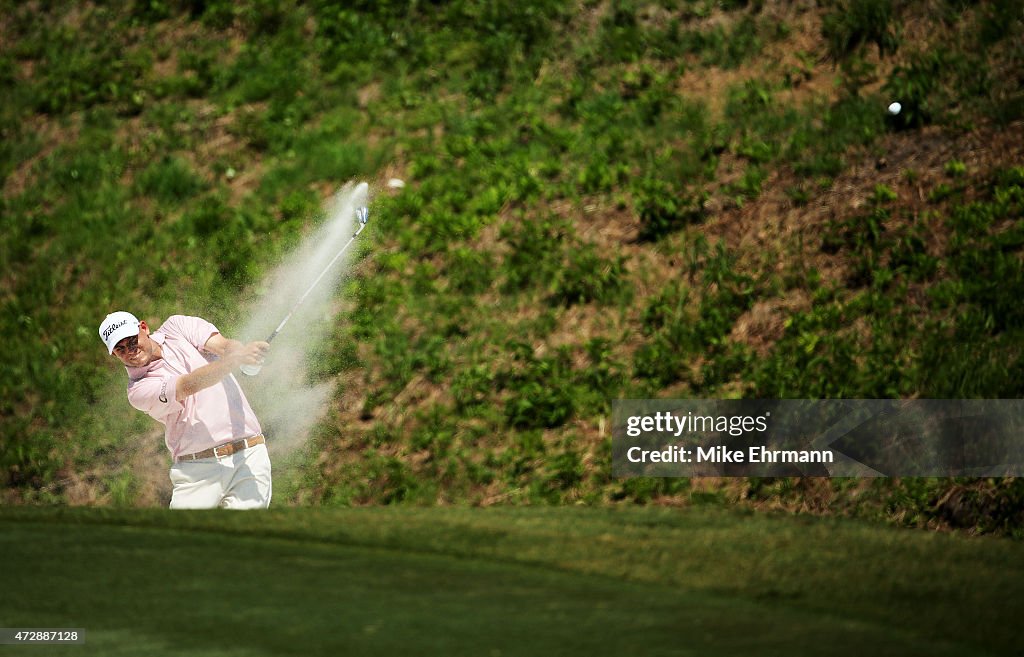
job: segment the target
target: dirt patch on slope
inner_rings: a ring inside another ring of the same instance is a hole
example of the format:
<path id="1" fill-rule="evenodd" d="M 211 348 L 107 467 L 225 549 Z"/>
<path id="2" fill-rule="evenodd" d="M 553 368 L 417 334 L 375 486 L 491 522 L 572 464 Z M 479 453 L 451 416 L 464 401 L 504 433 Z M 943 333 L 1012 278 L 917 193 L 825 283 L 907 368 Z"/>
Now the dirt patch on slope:
<path id="1" fill-rule="evenodd" d="M 963 163 L 968 177 L 984 179 L 998 169 L 1024 163 L 1024 122 L 1017 122 L 1004 129 L 989 126 L 958 134 L 934 128 L 887 135 L 868 152 L 862 153 L 834 182 L 830 188 L 812 197 L 806 205 L 796 205 L 784 190 L 800 181 L 798 177 L 782 168 L 768 179 L 759 198 L 740 207 L 724 210 L 707 223 L 707 235 L 721 239 L 740 256 L 739 269 L 751 275 L 781 275 L 795 263 L 808 271 L 817 269 L 824 283 L 842 284 L 849 274 L 851 265 L 842 254 L 831 255 L 822 250 L 822 239 L 829 225 L 867 212 L 878 185 L 894 191 L 898 198 L 885 206 L 891 210 L 887 228 L 930 212 L 941 213 L 944 205 L 929 198 L 931 190 L 954 181 L 947 169 L 952 161 Z M 780 298 L 761 301 L 737 320 L 731 337 L 764 352 L 781 334 L 781 324 L 788 313 L 808 307 L 809 301 L 803 293 L 792 289 Z M 941 233 L 935 233 L 930 246 L 937 256 L 944 241 Z"/>

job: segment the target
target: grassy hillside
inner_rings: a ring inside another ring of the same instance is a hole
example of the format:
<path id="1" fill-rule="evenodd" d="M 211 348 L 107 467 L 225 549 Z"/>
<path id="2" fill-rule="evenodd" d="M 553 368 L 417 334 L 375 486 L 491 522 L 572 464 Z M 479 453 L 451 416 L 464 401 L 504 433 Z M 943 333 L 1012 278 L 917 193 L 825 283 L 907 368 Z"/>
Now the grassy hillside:
<path id="1" fill-rule="evenodd" d="M 853 521 L 778 517 L 716 509 L 669 510 L 633 507 L 618 509 L 433 508 L 289 509 L 252 514 L 94 509 L 6 509 L 0 512 L 0 558 L 22 566 L 0 574 L 6 595 L 0 607 L 5 624 L 86 628 L 86 645 L 52 650 L 46 654 L 198 654 L 202 655 L 351 654 L 609 654 L 678 655 L 794 654 L 969 655 L 1011 654 L 1017 647 L 1024 561 L 1020 542 L 901 531 Z M 38 654 L 39 648 L 6 648 L 14 654 Z"/>
<path id="2" fill-rule="evenodd" d="M 1011 533 L 1022 525 L 1024 486 L 1018 480 L 768 481 L 614 480 L 610 475 L 607 410 L 616 397 L 1018 397 L 1023 390 L 1020 362 L 1024 175 L 1022 3 L 1018 1 L 675 2 L 377 3 L 182 2 L 1 3 L 2 332 L 15 338 L 0 360 L 0 463 L 7 500 L 129 504 L 159 502 L 142 465 L 162 458 L 152 423 L 122 403 L 123 375 L 101 353 L 94 327 L 114 307 L 133 308 L 154 322 L 176 311 L 207 315 L 230 333 L 265 270 L 317 221 L 321 201 L 347 179 L 406 179 L 402 193 L 377 197 L 371 249 L 343 291 L 338 321 L 326 331 L 316 376 L 338 381 L 337 394 L 288 497 L 302 504 L 568 503 L 724 501 L 860 514 L 923 525 L 958 525 Z M 898 118 L 884 112 L 894 98 L 905 106 Z"/>

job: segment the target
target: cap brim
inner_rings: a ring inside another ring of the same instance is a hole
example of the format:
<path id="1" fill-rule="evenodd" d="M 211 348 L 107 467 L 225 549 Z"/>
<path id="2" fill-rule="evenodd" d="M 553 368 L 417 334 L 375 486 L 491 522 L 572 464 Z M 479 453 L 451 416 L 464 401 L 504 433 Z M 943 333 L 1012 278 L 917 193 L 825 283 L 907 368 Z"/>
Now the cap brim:
<path id="1" fill-rule="evenodd" d="M 114 349 L 119 342 L 125 338 L 138 335 L 140 331 L 140 326 L 138 323 L 133 326 L 130 322 L 127 324 L 117 329 L 111 336 L 108 343 L 108 353 L 112 355 Z"/>

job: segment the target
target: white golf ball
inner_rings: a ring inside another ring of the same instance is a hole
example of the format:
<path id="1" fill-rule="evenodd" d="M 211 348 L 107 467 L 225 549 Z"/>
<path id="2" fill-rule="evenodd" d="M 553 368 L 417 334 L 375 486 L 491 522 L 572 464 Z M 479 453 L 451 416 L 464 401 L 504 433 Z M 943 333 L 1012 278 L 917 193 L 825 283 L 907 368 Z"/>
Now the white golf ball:
<path id="1" fill-rule="evenodd" d="M 892 115 L 897 115 L 901 111 L 902 107 L 899 102 L 892 102 L 888 107 L 888 112 Z"/>
<path id="2" fill-rule="evenodd" d="M 397 178 L 392 178 L 386 183 L 389 188 L 399 189 L 404 187 L 406 183 L 402 180 Z"/>

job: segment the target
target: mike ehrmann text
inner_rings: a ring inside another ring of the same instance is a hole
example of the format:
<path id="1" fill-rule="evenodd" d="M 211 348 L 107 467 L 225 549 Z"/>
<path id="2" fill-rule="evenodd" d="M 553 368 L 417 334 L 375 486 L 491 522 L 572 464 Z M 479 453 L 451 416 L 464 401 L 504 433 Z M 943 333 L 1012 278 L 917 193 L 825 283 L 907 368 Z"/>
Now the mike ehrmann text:
<path id="1" fill-rule="evenodd" d="M 627 449 L 627 459 L 633 463 L 830 463 L 834 462 L 833 450 L 771 450 L 762 446 L 752 446 L 746 452 L 739 450 L 730 450 L 724 446 L 698 447 L 691 449 L 675 446 L 667 446 L 659 450 L 647 450 L 635 446 Z"/>

